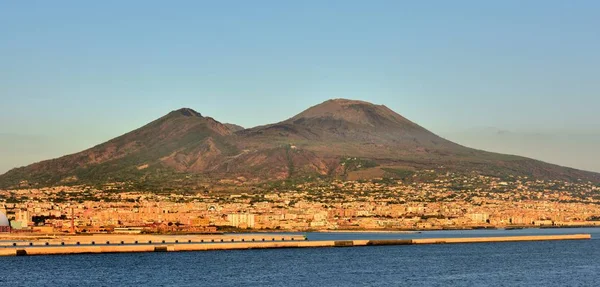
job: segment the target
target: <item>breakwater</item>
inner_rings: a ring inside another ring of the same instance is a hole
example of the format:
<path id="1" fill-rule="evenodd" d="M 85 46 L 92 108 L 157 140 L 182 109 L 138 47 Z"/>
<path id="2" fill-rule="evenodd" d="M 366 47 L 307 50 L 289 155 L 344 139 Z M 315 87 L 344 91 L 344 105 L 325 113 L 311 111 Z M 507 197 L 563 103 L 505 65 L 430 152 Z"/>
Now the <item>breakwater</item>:
<path id="1" fill-rule="evenodd" d="M 267 241 L 293 241 L 306 240 L 306 237 L 301 235 L 271 234 L 235 234 L 213 235 L 153 235 L 135 234 L 127 235 L 105 234 L 97 234 L 93 235 L 75 235 L 41 236 L 37 235 L 27 236 L 6 236 L 2 238 L 0 242 L 0 248 L 7 247 L 34 246 L 32 247 L 52 246 L 91 245 L 115 245 L 156 244 L 202 243 L 246 242 Z"/>
<path id="2" fill-rule="evenodd" d="M 570 235 L 511 236 L 491 237 L 447 238 L 396 239 L 378 240 L 349 240 L 327 241 L 308 241 L 304 236 L 296 236 L 275 238 L 271 237 L 252 237 L 249 241 L 242 237 L 235 238 L 227 237 L 229 241 L 224 238 L 213 238 L 206 242 L 182 242 L 178 240 L 174 241 L 146 242 L 129 243 L 121 242 L 115 244 L 108 241 L 103 244 L 97 244 L 81 245 L 81 243 L 73 245 L 61 243 L 61 245 L 34 245 L 27 243 L 0 247 L 0 256 L 48 255 L 69 254 L 120 253 L 143 252 L 170 252 L 193 251 L 226 250 L 281 248 L 339 247 L 349 247 L 395 245 L 444 244 L 474 243 L 509 242 L 534 241 L 569 240 L 586 240 L 591 239 L 591 234 L 574 234 Z"/>

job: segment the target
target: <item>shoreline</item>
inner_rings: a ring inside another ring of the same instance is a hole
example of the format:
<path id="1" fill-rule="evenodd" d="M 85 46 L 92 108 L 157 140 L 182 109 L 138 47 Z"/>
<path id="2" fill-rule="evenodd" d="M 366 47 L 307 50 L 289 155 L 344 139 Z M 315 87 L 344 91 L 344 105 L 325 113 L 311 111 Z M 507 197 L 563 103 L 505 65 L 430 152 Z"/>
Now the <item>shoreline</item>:
<path id="1" fill-rule="evenodd" d="M 53 233 L 49 234 L 45 233 L 23 232 L 8 233 L 0 234 L 0 241 L 17 238 L 50 239 L 73 236 L 91 237 L 98 236 L 193 236 L 216 236 L 237 235 L 242 236 L 252 234 L 289 234 L 300 233 L 304 234 L 309 233 L 355 233 L 359 234 L 363 233 L 384 234 L 419 234 L 423 232 L 442 231 L 464 231 L 487 230 L 502 230 L 509 231 L 533 229 L 566 229 L 589 228 L 600 228 L 600 225 L 572 225 L 570 226 L 476 226 L 468 227 L 446 228 L 414 229 L 399 229 L 395 230 L 387 229 L 331 229 L 317 230 L 313 229 L 309 230 L 247 230 L 234 230 L 209 233 L 200 233 L 196 232 L 184 233 L 144 233 L 136 234 L 114 233 L 78 233 L 74 234 L 66 233 Z"/>
<path id="2" fill-rule="evenodd" d="M 560 229 L 589 228 L 600 228 L 600 225 L 580 225 L 558 226 L 523 226 L 514 225 L 510 226 L 478 226 L 456 227 L 426 228 L 428 229 L 347 229 L 327 229 L 319 230 L 315 229 L 305 230 L 241 230 L 226 232 L 225 234 L 269 233 L 275 234 L 282 233 L 399 233 L 412 234 L 430 231 L 459 231 L 482 230 L 505 230 L 509 231 L 513 230 L 530 229 Z"/>
<path id="3" fill-rule="evenodd" d="M 417 234 L 421 233 L 421 231 L 417 231 L 393 230 L 318 230 L 314 231 L 310 231 L 313 233 L 382 233 L 401 234 Z"/>
<path id="4" fill-rule="evenodd" d="M 59 245 L 51 244 L 33 246 L 33 243 L 25 242 L 21 246 L 15 245 L 0 248 L 0 256 L 58 255 L 77 254 L 122 253 L 151 252 L 176 252 L 222 250 L 270 249 L 281 248 L 313 248 L 336 247 L 358 247 L 404 245 L 445 244 L 490 243 L 509 242 L 546 241 L 569 240 L 591 240 L 591 234 L 571 234 L 568 235 L 507 236 L 497 237 L 436 238 L 366 240 L 343 240 L 309 241 L 306 237 L 277 238 L 252 238 L 252 240 L 225 241 L 224 238 L 218 238 L 205 242 L 187 242 L 169 241 L 141 243 L 137 241 L 130 243 L 123 241 L 116 243 L 107 242 L 103 244 L 80 245 L 80 243 L 67 245 L 63 242 Z"/>

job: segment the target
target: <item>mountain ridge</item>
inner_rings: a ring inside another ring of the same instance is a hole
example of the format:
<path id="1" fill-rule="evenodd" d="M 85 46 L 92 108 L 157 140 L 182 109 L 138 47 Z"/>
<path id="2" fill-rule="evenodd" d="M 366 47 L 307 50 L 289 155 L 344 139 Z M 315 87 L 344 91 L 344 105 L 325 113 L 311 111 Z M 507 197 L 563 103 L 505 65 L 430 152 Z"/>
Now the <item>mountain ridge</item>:
<path id="1" fill-rule="evenodd" d="M 390 176 L 388 169 L 420 170 L 433 169 L 442 171 L 471 172 L 501 176 L 515 175 L 574 181 L 581 179 L 600 183 L 600 174 L 563 167 L 517 156 L 497 154 L 465 147 L 442 138 L 384 106 L 356 100 L 333 99 L 311 107 L 300 113 L 281 122 L 247 129 L 234 125 L 221 123 L 190 108 L 179 109 L 128 133 L 80 152 L 14 169 L 0 176 L 0 187 L 15 187 L 24 181 L 34 185 L 55 185 L 68 181 L 73 183 L 126 181 L 141 182 L 175 180 L 194 178 L 198 181 L 213 182 L 230 178 L 243 178 L 256 182 L 304 177 L 321 177 L 351 179 L 359 177 L 370 178 Z"/>

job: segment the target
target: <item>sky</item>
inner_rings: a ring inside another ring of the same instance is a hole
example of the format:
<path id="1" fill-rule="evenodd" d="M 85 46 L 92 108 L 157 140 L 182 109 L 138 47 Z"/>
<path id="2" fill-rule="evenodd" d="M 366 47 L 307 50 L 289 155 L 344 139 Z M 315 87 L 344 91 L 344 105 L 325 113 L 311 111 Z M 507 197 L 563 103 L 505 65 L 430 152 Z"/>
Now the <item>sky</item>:
<path id="1" fill-rule="evenodd" d="M 139 127 L 173 110 L 188 107 L 220 121 L 251 127 L 284 120 L 311 106 L 332 98 L 348 98 L 383 104 L 432 131 L 458 143 L 481 149 L 527 156 L 553 163 L 600 172 L 600 45 L 600 1 L 560 1 L 556 0 L 502 1 L 350 1 L 92 1 L 0 1 L 0 174 L 14 167 L 83 150 Z"/>

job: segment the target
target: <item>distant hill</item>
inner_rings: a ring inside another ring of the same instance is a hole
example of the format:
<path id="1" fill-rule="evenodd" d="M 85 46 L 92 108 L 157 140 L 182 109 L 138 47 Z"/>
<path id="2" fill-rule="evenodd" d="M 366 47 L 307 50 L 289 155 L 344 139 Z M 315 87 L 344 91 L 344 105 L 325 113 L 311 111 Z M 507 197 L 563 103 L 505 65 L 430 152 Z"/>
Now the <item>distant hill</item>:
<path id="1" fill-rule="evenodd" d="M 152 182 L 155 188 L 176 181 L 182 183 L 213 182 L 224 179 L 242 179 L 257 182 L 295 178 L 317 177 L 351 179 L 392 177 L 405 171 L 432 169 L 442 172 L 477 173 L 502 177 L 511 175 L 545 179 L 600 181 L 600 174 L 558 166 L 522 157 L 492 153 L 468 148 L 442 138 L 384 106 L 354 100 L 337 99 L 324 102 L 282 122 L 248 129 L 230 124 L 224 124 L 186 108 L 174 111 L 136 130 L 81 152 L 11 170 L 0 177 L 0 187 L 14 187 L 24 180 L 30 184 L 49 185 L 69 183 Z"/>

